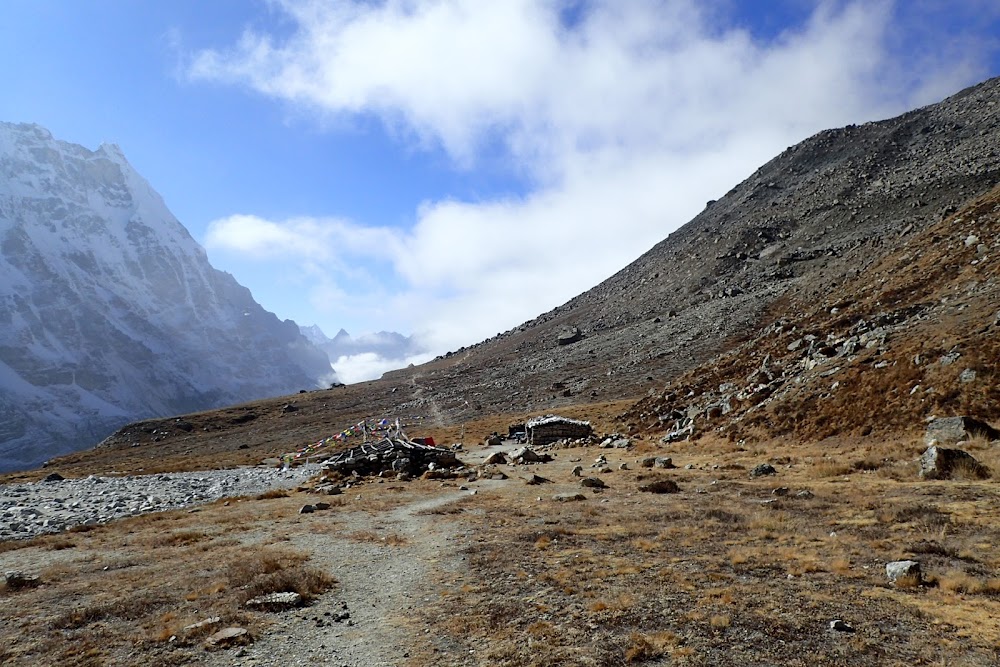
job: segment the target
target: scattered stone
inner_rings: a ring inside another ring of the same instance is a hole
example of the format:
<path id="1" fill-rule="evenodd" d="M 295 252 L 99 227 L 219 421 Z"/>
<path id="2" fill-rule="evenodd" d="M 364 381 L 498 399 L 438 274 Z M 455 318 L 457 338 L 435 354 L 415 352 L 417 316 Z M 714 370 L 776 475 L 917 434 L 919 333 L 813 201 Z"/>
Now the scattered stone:
<path id="1" fill-rule="evenodd" d="M 46 476 L 42 481 L 45 482 L 52 482 L 63 481 L 65 478 L 57 472 L 53 472 Z"/>
<path id="2" fill-rule="evenodd" d="M 962 383 L 967 383 L 974 382 L 977 376 L 976 371 L 972 369 L 967 368 L 962 371 L 959 376 L 959 381 Z"/>
<path id="3" fill-rule="evenodd" d="M 566 502 L 581 501 L 586 500 L 586 496 L 580 493 L 567 493 L 563 494 L 558 494 L 553 496 L 553 500 L 560 502 Z"/>
<path id="4" fill-rule="evenodd" d="M 507 463 L 507 459 L 503 453 L 498 451 L 492 453 L 485 459 L 484 464 L 493 465 L 501 465 Z"/>
<path id="5" fill-rule="evenodd" d="M 834 631 L 848 633 L 854 633 L 855 629 L 839 618 L 829 622 L 829 628 Z"/>
<path id="6" fill-rule="evenodd" d="M 5 581 L 7 589 L 11 591 L 37 587 L 40 583 L 40 578 L 36 575 L 27 574 L 20 571 L 9 571 L 5 573 Z"/>
<path id="7" fill-rule="evenodd" d="M 245 604 L 246 608 L 262 611 L 278 612 L 300 606 L 303 602 L 302 597 L 299 593 L 293 592 L 277 592 L 249 599 Z"/>
<path id="8" fill-rule="evenodd" d="M 814 495 L 811 491 L 807 490 L 803 490 L 796 493 L 794 497 L 801 499 L 810 499 L 814 497 Z"/>
<path id="9" fill-rule="evenodd" d="M 781 497 L 787 496 L 790 491 L 788 487 L 778 487 L 773 489 L 771 493 L 776 496 Z"/>
<path id="10" fill-rule="evenodd" d="M 532 476 L 526 479 L 526 484 L 531 485 L 538 485 L 551 482 L 551 480 L 540 476 L 534 473 Z"/>
<path id="11" fill-rule="evenodd" d="M 1000 432 L 988 424 L 975 418 L 966 416 L 936 418 L 928 424 L 925 434 L 925 443 L 929 446 L 933 444 L 953 444 L 971 439 L 977 436 L 981 436 L 991 440 L 1000 439 Z"/>
<path id="12" fill-rule="evenodd" d="M 507 480 L 508 476 L 503 472 L 497 471 L 490 476 L 490 480 L 498 481 Z"/>
<path id="13" fill-rule="evenodd" d="M 624 463 L 619 464 L 618 470 L 622 471 L 626 471 L 629 470 L 627 464 L 623 462 Z"/>
<path id="14" fill-rule="evenodd" d="M 217 617 L 211 617 L 195 623 L 188 625 L 183 628 L 183 632 L 191 632 L 219 624 L 222 619 L 216 616 Z"/>
<path id="15" fill-rule="evenodd" d="M 503 439 L 497 434 L 492 434 L 485 439 L 485 446 L 499 446 L 503 444 Z"/>
<path id="16" fill-rule="evenodd" d="M 749 473 L 751 478 L 756 478 L 764 476 L 775 475 L 776 471 L 774 467 L 766 462 L 753 467 Z"/>
<path id="17" fill-rule="evenodd" d="M 299 509 L 299 514 L 305 514 L 314 513 L 316 509 L 314 505 L 310 504 L 305 504 Z"/>
<path id="18" fill-rule="evenodd" d="M 549 454 L 540 454 L 528 447 L 524 446 L 510 452 L 510 456 L 513 461 L 520 464 L 539 463 L 551 462 L 552 458 Z"/>
<path id="19" fill-rule="evenodd" d="M 656 461 L 656 457 L 645 457 L 640 461 L 640 466 L 644 468 L 653 468 Z"/>
<path id="20" fill-rule="evenodd" d="M 919 562 L 911 560 L 897 561 L 886 563 L 886 575 L 889 582 L 896 584 L 898 580 L 903 579 L 918 584 L 922 581 L 922 577 L 921 566 Z"/>
<path id="21" fill-rule="evenodd" d="M 664 469 L 673 469 L 677 467 L 672 463 L 672 457 L 656 457 L 654 460 L 654 467 Z"/>
<path id="22" fill-rule="evenodd" d="M 245 628 L 237 627 L 229 627 L 215 633 L 208 638 L 205 643 L 207 648 L 225 648 L 250 643 L 251 638 L 248 632 Z"/>
<path id="23" fill-rule="evenodd" d="M 657 494 L 678 493 L 680 490 L 677 484 L 672 480 L 658 480 L 649 483 L 640 485 L 639 487 L 639 491 Z"/>
<path id="24" fill-rule="evenodd" d="M 920 477 L 927 480 L 942 479 L 949 479 L 957 472 L 979 479 L 985 479 L 991 476 L 990 470 L 965 451 L 957 449 L 951 449 L 932 445 L 920 456 Z"/>
<path id="25" fill-rule="evenodd" d="M 288 413 L 295 412 L 299 410 L 299 408 L 293 404 L 289 403 L 284 405 L 281 409 L 283 413 Z"/>
<path id="26" fill-rule="evenodd" d="M 588 488 L 603 489 L 607 488 L 606 483 L 602 480 L 598 478 L 594 477 L 587 477 L 582 479 L 581 486 Z"/>
<path id="27" fill-rule="evenodd" d="M 582 477 L 583 467 L 579 465 L 576 465 L 572 470 L 572 474 L 577 477 Z"/>
<path id="28" fill-rule="evenodd" d="M 313 504 L 315 511 L 322 511 L 331 509 L 331 504 L 326 502 L 317 502 Z"/>

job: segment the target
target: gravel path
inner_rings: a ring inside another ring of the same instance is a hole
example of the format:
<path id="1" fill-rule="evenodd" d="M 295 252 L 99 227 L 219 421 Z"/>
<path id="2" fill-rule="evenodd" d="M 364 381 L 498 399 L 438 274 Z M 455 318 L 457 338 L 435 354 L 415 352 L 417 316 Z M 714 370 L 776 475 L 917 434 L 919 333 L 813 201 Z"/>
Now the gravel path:
<path id="1" fill-rule="evenodd" d="M 440 592 L 435 588 L 436 575 L 465 569 L 464 559 L 459 555 L 460 536 L 451 522 L 435 520 L 428 512 L 466 497 L 469 491 L 448 491 L 429 499 L 409 503 L 385 513 L 375 515 L 361 511 L 337 514 L 346 523 L 334 534 L 301 532 L 292 536 L 288 546 L 311 553 L 310 564 L 327 570 L 339 580 L 336 588 L 308 607 L 275 615 L 275 625 L 248 647 L 211 654 L 202 664 L 213 666 L 288 667 L 320 665 L 355 667 L 399 666 L 409 658 L 413 628 L 405 627 L 407 613 Z M 385 542 L 350 539 L 352 534 L 360 531 L 391 538 Z"/>

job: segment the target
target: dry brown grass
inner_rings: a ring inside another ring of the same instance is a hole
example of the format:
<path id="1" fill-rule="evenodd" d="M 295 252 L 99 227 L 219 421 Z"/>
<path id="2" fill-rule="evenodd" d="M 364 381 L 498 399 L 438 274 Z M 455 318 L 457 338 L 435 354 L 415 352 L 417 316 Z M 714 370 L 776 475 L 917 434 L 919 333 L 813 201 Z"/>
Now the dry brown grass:
<path id="1" fill-rule="evenodd" d="M 604 477 L 610 489 L 576 505 L 536 501 L 537 490 L 508 485 L 495 494 L 482 493 L 466 502 L 466 512 L 451 518 L 473 526 L 475 539 L 467 549 L 471 570 L 464 582 L 476 585 L 474 594 L 445 597 L 426 608 L 420 618 L 462 645 L 488 648 L 488 664 L 688 664 L 710 665 L 779 664 L 905 665 L 917 654 L 927 664 L 945 661 L 959 645 L 969 664 L 989 664 L 1000 637 L 1000 624 L 986 619 L 1000 610 L 994 573 L 1000 559 L 988 545 L 1000 536 L 1000 503 L 990 481 L 920 482 L 910 464 L 920 444 L 906 439 L 886 442 L 767 443 L 743 450 L 722 442 L 675 443 L 666 448 L 679 466 L 693 462 L 696 469 L 675 471 L 682 493 L 660 497 L 636 493 L 643 471 L 622 471 Z M 926 580 L 911 588 L 886 583 L 883 563 L 908 557 L 922 560 Z M 832 618 L 845 618 L 859 630 L 851 639 L 850 662 L 825 628 Z M 560 459 L 545 468 L 556 492 L 577 484 L 569 473 L 573 461 Z M 746 472 L 760 460 L 776 459 L 777 477 L 750 480 Z M 886 617 L 893 620 L 906 639 L 888 641 L 878 633 Z M 585 462 L 606 451 L 586 448 L 572 454 Z M 614 452 L 611 460 L 634 463 L 633 454 Z M 533 636 L 532 651 L 523 650 L 523 637 Z M 790 493 L 780 498 L 770 492 L 783 485 Z M 463 618 L 458 626 L 434 619 Z M 955 633 L 930 629 L 956 627 Z"/>
<path id="2" fill-rule="evenodd" d="M 199 643 L 211 629 L 183 633 L 184 626 L 217 615 L 226 623 L 245 627 L 260 633 L 268 625 L 260 614 L 244 612 L 243 605 L 248 598 L 272 592 L 295 591 L 308 601 L 335 585 L 333 574 L 311 567 L 309 554 L 290 549 L 238 541 L 232 536 L 227 518 L 235 520 L 250 532 L 274 521 L 263 518 L 275 510 L 266 503 L 285 502 L 282 513 L 294 517 L 296 504 L 292 499 L 211 504 L 195 515 L 180 511 L 134 518 L 99 527 L 86 533 L 41 538 L 24 543 L 14 554 L 49 564 L 35 571 L 43 578 L 41 587 L 17 591 L 0 591 L 0 612 L 9 622 L 0 628 L 0 646 L 5 646 L 4 664 L 135 664 L 136 659 L 154 666 L 189 662 L 201 651 Z"/>
<path id="3" fill-rule="evenodd" d="M 389 546 L 401 546 L 408 543 L 406 536 L 396 533 L 378 534 L 380 533 L 370 530 L 350 532 L 346 537 L 355 541 L 388 545 Z"/>

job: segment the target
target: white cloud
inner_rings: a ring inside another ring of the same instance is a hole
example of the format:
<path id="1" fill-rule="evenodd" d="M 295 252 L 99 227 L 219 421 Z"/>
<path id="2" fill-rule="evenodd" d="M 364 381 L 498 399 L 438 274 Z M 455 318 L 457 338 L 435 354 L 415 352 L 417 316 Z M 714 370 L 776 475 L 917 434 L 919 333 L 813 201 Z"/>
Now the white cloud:
<path id="1" fill-rule="evenodd" d="M 385 372 L 404 367 L 410 364 L 419 365 L 433 358 L 434 354 L 425 354 L 401 359 L 385 358 L 374 352 L 367 352 L 358 354 L 339 357 L 332 365 L 336 372 L 338 379 L 346 384 L 350 384 L 378 378 Z"/>
<path id="2" fill-rule="evenodd" d="M 819 2 L 809 21 L 763 44 L 741 29 L 721 29 L 698 1 L 597 0 L 583 4 L 580 22 L 568 28 L 559 18 L 567 2 L 535 0 L 389 0 L 379 3 L 281 0 L 275 4 L 293 20 L 296 30 L 284 40 L 249 30 L 232 49 L 201 52 L 193 59 L 189 75 L 197 79 L 235 83 L 328 117 L 376 114 L 390 131 L 443 147 L 460 166 L 474 169 L 480 150 L 499 143 L 535 185 L 524 197 L 485 202 L 427 201 L 416 213 L 412 229 L 397 229 L 355 221 L 306 218 L 277 222 L 239 215 L 212 224 L 207 243 L 260 256 L 293 256 L 335 267 L 342 277 L 316 284 L 316 294 L 336 294 L 342 307 L 352 301 L 340 280 L 377 294 L 389 319 L 420 334 L 436 353 L 480 340 L 556 306 L 620 269 L 787 146 L 820 129 L 887 116 L 933 99 L 975 77 L 974 53 L 923 63 L 920 71 L 909 70 L 893 26 L 898 10 L 891 2 Z M 390 274 L 358 273 L 356 264 L 336 260 L 343 251 L 384 263 Z"/>

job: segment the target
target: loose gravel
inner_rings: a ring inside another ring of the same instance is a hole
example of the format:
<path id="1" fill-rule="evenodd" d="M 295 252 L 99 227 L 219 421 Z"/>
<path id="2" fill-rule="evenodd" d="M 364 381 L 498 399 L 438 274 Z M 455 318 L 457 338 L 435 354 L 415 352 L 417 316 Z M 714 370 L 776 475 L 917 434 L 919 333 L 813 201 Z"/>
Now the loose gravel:
<path id="1" fill-rule="evenodd" d="M 184 473 L 170 473 L 142 476 L 102 477 L 98 476 L 23 484 L 0 485 L 0 540 L 23 539 L 45 534 L 57 533 L 78 525 L 96 525 L 126 517 L 207 503 L 223 498 L 258 494 L 274 488 L 290 488 L 319 473 L 319 464 L 308 464 L 287 470 L 265 467 L 252 467 Z"/>

